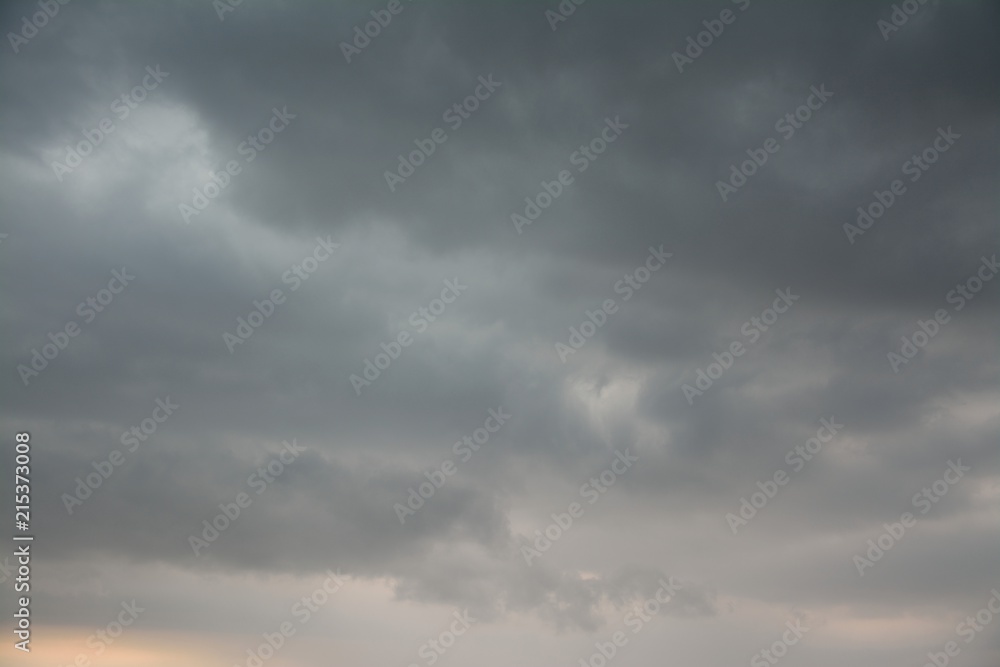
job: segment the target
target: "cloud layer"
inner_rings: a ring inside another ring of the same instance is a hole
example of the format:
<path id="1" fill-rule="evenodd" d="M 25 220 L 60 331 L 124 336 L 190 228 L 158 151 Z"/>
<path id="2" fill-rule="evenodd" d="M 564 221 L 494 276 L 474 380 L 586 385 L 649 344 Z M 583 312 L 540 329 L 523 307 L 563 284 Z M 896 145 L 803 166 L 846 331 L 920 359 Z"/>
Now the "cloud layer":
<path id="1" fill-rule="evenodd" d="M 685 586 L 617 660 L 728 665 L 771 645 L 795 616 L 811 626 L 794 659 L 812 664 L 913 665 L 954 636 L 956 623 L 985 605 L 996 579 L 998 397 L 996 252 L 997 8 L 988 2 L 926 4 L 891 32 L 893 6 L 868 3 L 583 4 L 558 22 L 556 5 L 403 3 L 366 46 L 344 49 L 386 5 L 245 2 L 220 15 L 210 3 L 69 3 L 24 42 L 9 39 L 0 67 L 7 109 L 0 119 L 3 220 L 4 432 L 31 431 L 33 518 L 38 530 L 35 619 L 63 642 L 50 658 L 69 662 L 122 601 L 140 597 L 149 610 L 119 655 L 167 655 L 155 632 L 182 636 L 189 664 L 234 661 L 335 567 L 352 582 L 275 660 L 275 664 L 325 664 L 332 649 L 345 664 L 424 663 L 417 650 L 459 608 L 481 619 L 446 659 L 535 666 L 584 659 L 671 575 Z M 861 576 L 855 557 L 908 510 L 917 524 Z M 197 556 L 190 541 L 242 492 L 252 502 Z M 963 649 L 965 667 L 991 667 L 1000 655 L 995 630 Z M 0 14 L 6 32 L 20 33 L 37 5 L 9 2 Z M 933 485 L 958 460 L 971 469 L 941 496 Z M 511 416 L 485 443 L 476 440 L 492 409 Z M 292 440 L 305 450 L 291 462 L 266 468 Z M 99 470 L 116 449 L 123 460 L 105 480 Z M 624 472 L 611 465 L 625 450 L 638 461 Z M 408 500 L 420 508 L 402 522 L 394 506 Z M 157 398 L 179 406 L 161 421 Z M 819 441 L 823 419 L 843 426 Z M 523 549 L 547 545 L 529 565 Z"/>

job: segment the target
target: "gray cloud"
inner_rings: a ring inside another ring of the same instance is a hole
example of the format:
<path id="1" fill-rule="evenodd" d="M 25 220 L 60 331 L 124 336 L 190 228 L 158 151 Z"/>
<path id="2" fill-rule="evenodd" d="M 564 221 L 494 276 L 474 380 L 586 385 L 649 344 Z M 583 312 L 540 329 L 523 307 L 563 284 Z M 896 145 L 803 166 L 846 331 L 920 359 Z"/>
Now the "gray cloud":
<path id="1" fill-rule="evenodd" d="M 863 635 L 856 623 L 978 610 L 994 552 L 998 364 L 994 341 L 999 286 L 990 282 L 958 311 L 947 295 L 997 252 L 995 214 L 997 8 L 989 3 L 929 4 L 886 42 L 876 26 L 893 8 L 871 3 L 754 3 L 743 13 L 734 2 L 686 7 L 585 3 L 553 33 L 540 5 L 409 4 L 348 66 L 338 45 L 377 8 L 340 3 L 242 4 L 220 21 L 210 3 L 69 3 L 23 47 L 0 60 L 7 107 L 0 120 L 3 302 L 4 431 L 31 430 L 35 446 L 33 499 L 44 571 L 67 578 L 111 559 L 137 571 L 161 567 L 187 591 L 193 577 L 309 577 L 336 565 L 356 581 L 391 587 L 394 605 L 469 607 L 498 629 L 526 617 L 545 622 L 538 635 L 604 631 L 668 574 L 691 582 L 664 623 L 704 623 L 734 637 L 759 631 L 746 609 L 797 609 L 827 620 L 825 642 Z M 533 568 L 517 552 L 521 539 L 580 496 L 578 489 L 627 446 L 641 458 Z M 859 579 L 850 558 L 911 505 L 911 498 L 959 457 L 973 469 L 869 575 Z M 193 555 L 187 537 L 246 486 L 248 476 L 293 437 L 307 449 L 200 558 Z M 724 519 L 832 415 L 846 427 L 735 537 Z M 169 396 L 182 407 L 70 516 L 61 498 L 151 412 L 155 398 Z M 725 203 L 715 186 L 821 83 L 835 94 Z M 170 75 L 61 182 L 51 168 L 143 76 L 146 65 L 159 65 Z M 457 473 L 403 526 L 391 508 L 447 457 L 459 463 Z M 49 590 L 40 616 L 59 625 L 88 624 L 91 593 Z M 952 320 L 897 374 L 885 358 L 941 307 Z M 737 19 L 680 74 L 671 54 L 728 6 Z M 244 170 L 187 225 L 177 207 L 234 158 Z M 852 245 L 842 228 L 898 177 L 908 190 Z M 393 193 L 383 175 L 438 126 L 449 136 Z M 348 380 L 404 329 L 414 339 L 359 397 Z M 276 288 L 288 299 L 230 354 L 222 337 Z M 620 308 L 563 364 L 554 347 L 608 298 Z M 82 330 L 26 387 L 16 369 L 73 320 Z M 451 448 L 501 405 L 514 417 L 466 463 Z M 519 235 L 510 219 L 566 168 L 575 180 Z M 681 390 L 736 340 L 747 350 L 690 406 Z M 136 280 L 90 323 L 75 310 L 123 266 Z M 802 299 L 753 343 L 740 329 L 788 286 Z M 915 182 L 901 169 L 947 126 L 962 137 Z M 503 84 L 455 130 L 441 116 L 489 74 Z M 295 120 L 248 164 L 238 146 L 286 106 Z M 422 332 L 410 318 L 455 277 L 470 287 Z M 341 246 L 295 291 L 282 276 L 311 253 L 317 235 Z M 617 116 L 629 126 L 584 172 L 570 158 Z M 660 244 L 674 256 L 627 300 L 616 288 Z M 920 655 L 894 636 L 855 664 L 910 664 Z M 156 626 L 192 630 L 169 593 L 150 589 Z M 13 2 L 0 11 L 0 24 L 15 32 L 34 4 Z M 998 646 L 986 639 L 969 667 L 990 665 Z M 707 651 L 703 664 L 721 664 L 724 654 Z"/>

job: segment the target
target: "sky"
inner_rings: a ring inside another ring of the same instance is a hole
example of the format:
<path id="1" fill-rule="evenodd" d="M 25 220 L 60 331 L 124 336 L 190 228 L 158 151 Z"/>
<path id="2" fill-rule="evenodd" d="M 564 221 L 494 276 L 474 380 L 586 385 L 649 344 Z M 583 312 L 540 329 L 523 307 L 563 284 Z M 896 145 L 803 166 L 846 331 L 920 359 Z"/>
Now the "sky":
<path id="1" fill-rule="evenodd" d="M 16 541 L 0 551 L 4 665 L 317 667 L 750 665 L 995 667 L 1000 661 L 1000 510 L 997 216 L 1000 8 L 992 2 L 504 2 L 135 2 L 42 0 L 3 3 L 0 67 L 0 233 L 3 474 L 0 505 L 11 536 L 31 534 L 29 580 L 18 584 Z M 15 473 L 29 472 L 30 525 L 15 528 Z M 30 595 L 30 652 L 17 649 L 14 616 Z M 29 470 L 16 469 L 15 434 L 28 432 Z"/>

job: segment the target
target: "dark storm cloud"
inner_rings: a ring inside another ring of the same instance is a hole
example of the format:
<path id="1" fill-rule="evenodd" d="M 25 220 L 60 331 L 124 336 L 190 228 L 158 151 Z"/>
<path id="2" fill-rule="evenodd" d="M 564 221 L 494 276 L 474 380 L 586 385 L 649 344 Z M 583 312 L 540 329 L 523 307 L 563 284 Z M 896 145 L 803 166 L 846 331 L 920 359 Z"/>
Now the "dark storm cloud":
<path id="1" fill-rule="evenodd" d="M 392 579 L 399 599 L 467 606 L 491 618 L 532 610 L 558 627 L 599 628 L 605 608 L 648 594 L 667 567 L 647 552 L 617 548 L 614 541 L 554 551 L 533 569 L 523 567 L 517 540 L 576 498 L 576 489 L 624 447 L 635 447 L 643 462 L 595 508 L 576 534 L 667 517 L 702 540 L 670 540 L 672 574 L 694 579 L 678 615 L 715 615 L 717 593 L 778 604 L 906 607 L 937 602 L 961 609 L 974 602 L 996 544 L 976 535 L 995 478 L 997 284 L 989 284 L 897 375 L 885 356 L 946 302 L 946 295 L 996 252 L 997 8 L 988 3 L 932 4 L 886 43 L 875 25 L 892 10 L 877 3 L 754 3 L 680 74 L 671 55 L 730 3 L 673 5 L 586 3 L 552 33 L 538 4 L 412 4 L 348 66 L 338 44 L 368 18 L 368 7 L 304 3 L 275 7 L 245 2 L 220 22 L 210 4 L 71 3 L 21 51 L 0 60 L 7 112 L 0 119 L 5 281 L 5 426 L 30 429 L 39 441 L 37 510 L 50 528 L 51 560 L 66 568 L 108 555 L 190 569 L 308 573 L 339 564 L 353 577 Z M 915 535 L 878 568 L 880 583 L 860 585 L 850 558 L 956 456 L 974 471 L 932 515 L 936 539 Z M 741 536 L 732 537 L 723 518 L 830 415 L 844 421 L 842 459 L 813 461 Z M 186 541 L 284 440 L 293 438 L 309 449 L 200 559 Z M 391 508 L 496 407 L 512 413 L 511 422 L 403 527 Z M 68 516 L 60 498 L 167 394 L 182 407 L 82 508 Z M 147 65 L 160 65 L 170 75 L 77 170 L 58 183 L 50 165 L 138 81 Z M 137 277 L 27 388 L 16 370 L 124 265 Z M 853 245 L 843 230 L 935 135 L 949 126 L 962 137 Z M 286 106 L 296 119 L 187 226 L 176 208 L 238 153 L 239 144 Z M 691 406 L 681 391 L 707 365 L 787 286 L 802 298 Z M 455 277 L 470 287 L 359 397 L 348 381 Z M 489 74 L 502 85 L 393 193 L 383 175 Z M 725 203 L 715 186 L 821 84 L 834 95 Z M 231 355 L 221 337 L 276 287 L 288 301 Z M 621 307 L 565 365 L 553 348 L 609 297 Z M 565 168 L 576 181 L 520 235 L 509 219 Z M 281 275 L 328 235 L 341 247 L 300 290 L 290 291 Z M 660 245 L 675 255 L 626 303 L 614 286 Z M 585 172 L 576 172 L 570 156 L 618 116 L 628 127 Z M 3 27 L 13 30 L 32 4 L 5 9 Z M 944 560 L 956 565 L 945 586 L 933 576 Z M 810 561 L 780 554 L 798 548 Z M 836 549 L 816 546 L 832 534 Z"/>

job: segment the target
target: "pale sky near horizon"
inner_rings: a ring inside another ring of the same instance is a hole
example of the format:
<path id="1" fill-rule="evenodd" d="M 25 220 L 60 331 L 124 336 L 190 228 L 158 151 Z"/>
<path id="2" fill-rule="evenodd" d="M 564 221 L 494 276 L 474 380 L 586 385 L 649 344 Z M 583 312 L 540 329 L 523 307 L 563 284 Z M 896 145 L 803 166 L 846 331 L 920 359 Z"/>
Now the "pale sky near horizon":
<path id="1" fill-rule="evenodd" d="M 1000 515 L 997 215 L 1000 7 L 990 2 L 699 2 L 285 2 L 45 1 L 3 3 L 0 67 L 0 269 L 3 291 L 0 517 L 14 534 L 13 433 L 31 432 L 31 655 L 13 649 L 14 546 L 0 548 L 2 665 L 253 666 L 248 654 L 288 625 L 266 667 L 519 667 L 773 664 L 816 667 L 921 667 L 954 640 L 953 667 L 1000 665 L 1000 618 L 972 630 L 964 619 L 1000 602 Z M 130 603 L 142 610 L 114 642 L 99 638 Z M 668 602 L 652 604 L 665 582 L 678 584 Z"/>

